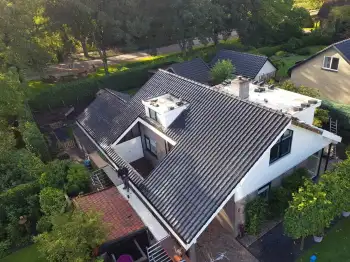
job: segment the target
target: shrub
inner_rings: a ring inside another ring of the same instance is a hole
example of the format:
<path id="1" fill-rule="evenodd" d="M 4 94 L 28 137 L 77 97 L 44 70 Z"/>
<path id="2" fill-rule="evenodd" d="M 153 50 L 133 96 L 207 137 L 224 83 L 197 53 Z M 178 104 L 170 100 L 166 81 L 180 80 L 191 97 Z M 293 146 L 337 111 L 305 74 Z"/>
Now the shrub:
<path id="1" fill-rule="evenodd" d="M 38 221 L 36 225 L 36 231 L 37 229 L 38 233 L 42 233 L 51 231 L 52 227 L 52 225 L 51 220 L 49 216 L 42 216 Z"/>
<path id="2" fill-rule="evenodd" d="M 304 46 L 327 45 L 326 46 L 331 44 L 332 42 L 332 36 L 328 33 L 324 31 L 321 30 L 323 29 L 316 29 L 301 38 L 302 41 Z"/>
<path id="3" fill-rule="evenodd" d="M 289 39 L 287 43 L 283 45 L 283 48 L 285 51 L 292 52 L 299 48 L 303 46 L 303 41 L 300 39 L 293 37 Z"/>
<path id="4" fill-rule="evenodd" d="M 263 198 L 258 196 L 253 200 L 248 203 L 247 204 L 245 208 L 246 222 L 246 230 L 248 234 L 256 235 L 260 232 L 262 223 L 266 220 L 267 216 L 267 203 L 266 199 Z"/>
<path id="5" fill-rule="evenodd" d="M 297 86 L 292 82 L 289 80 L 285 81 L 279 87 L 285 90 L 301 94 L 307 96 L 313 97 L 315 98 L 319 97 L 319 92 L 317 89 L 309 87 L 303 86 Z"/>
<path id="6" fill-rule="evenodd" d="M 3 241 L 0 241 L 0 258 L 2 258 L 8 255 L 9 254 L 9 250 L 11 245 L 11 243 L 7 240 Z"/>
<path id="7" fill-rule="evenodd" d="M 329 111 L 329 116 L 333 119 L 337 120 L 338 122 L 338 127 L 341 135 L 342 130 L 350 130 L 350 105 L 337 103 L 325 100 L 324 99 L 321 107 Z M 346 136 L 343 137 L 346 138 Z"/>
<path id="8" fill-rule="evenodd" d="M 318 108 L 317 108 L 315 112 L 313 125 L 317 126 L 318 127 L 322 127 L 329 122 L 329 111 L 324 109 Z"/>
<path id="9" fill-rule="evenodd" d="M 287 52 L 283 51 L 277 51 L 275 54 L 276 56 L 281 57 L 285 57 L 287 54 Z"/>
<path id="10" fill-rule="evenodd" d="M 255 50 L 256 53 L 270 57 L 274 55 L 277 52 L 281 50 L 282 46 L 278 45 L 276 46 L 268 46 L 259 48 Z"/>
<path id="11" fill-rule="evenodd" d="M 218 61 L 211 70 L 211 76 L 213 84 L 219 84 L 223 82 L 223 81 L 227 79 L 232 78 L 234 71 L 235 73 L 235 68 L 232 64 L 230 60 L 220 60 L 222 61 Z"/>
<path id="12" fill-rule="evenodd" d="M 63 189 L 66 182 L 67 173 L 69 166 L 70 161 L 62 160 L 55 160 L 53 161 L 48 163 L 45 169 L 45 171 L 41 176 L 39 181 L 41 186 L 44 187 L 51 187 L 61 189 Z"/>
<path id="13" fill-rule="evenodd" d="M 43 189 L 42 189 L 39 196 L 40 200 L 40 206 L 43 213 L 48 216 L 57 214 L 62 213 L 63 213 L 65 208 L 67 204 L 64 192 L 61 190 L 55 188 L 47 187 Z"/>
<path id="14" fill-rule="evenodd" d="M 40 157 L 44 162 L 45 162 L 51 159 L 50 154 L 44 137 L 37 126 L 34 122 L 25 122 L 23 127 L 22 128 L 22 136 L 28 150 L 33 153 Z"/>
<path id="15" fill-rule="evenodd" d="M 288 203 L 291 199 L 291 195 L 289 191 L 286 189 L 282 187 L 277 187 L 279 188 L 273 188 L 270 193 L 268 203 L 269 217 L 273 219 L 276 218 L 282 217 L 285 211 L 288 207 Z"/>
<path id="16" fill-rule="evenodd" d="M 310 51 L 309 47 L 303 47 L 305 48 L 301 48 L 294 51 L 294 53 L 298 54 L 299 55 L 310 55 Z"/>
<path id="17" fill-rule="evenodd" d="M 309 174 L 308 173 L 307 169 L 303 168 L 298 168 L 300 169 L 295 170 L 292 174 L 286 177 L 282 180 L 282 184 L 283 188 L 289 192 L 291 196 L 291 194 L 298 191 L 298 190 L 303 184 L 305 179 L 307 179 Z"/>
<path id="18" fill-rule="evenodd" d="M 67 176 L 67 182 L 65 186 L 66 191 L 69 196 L 73 196 L 77 195 L 81 192 L 87 192 L 89 188 L 90 176 L 89 172 L 88 171 L 83 165 L 74 163 L 69 166 L 69 168 Z"/>

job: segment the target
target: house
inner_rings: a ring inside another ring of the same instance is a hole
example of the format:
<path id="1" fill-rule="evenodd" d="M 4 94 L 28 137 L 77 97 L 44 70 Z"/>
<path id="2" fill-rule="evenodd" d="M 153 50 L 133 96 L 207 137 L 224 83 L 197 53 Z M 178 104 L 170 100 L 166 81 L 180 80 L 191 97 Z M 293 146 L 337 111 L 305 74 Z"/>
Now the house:
<path id="1" fill-rule="evenodd" d="M 281 178 L 300 166 L 307 166 L 311 176 L 319 176 L 323 149 L 341 141 L 340 137 L 312 125 L 315 109 L 320 106 L 322 101 L 262 84 L 258 85 L 242 77 L 211 87 L 160 69 L 132 98 L 129 102 L 121 103 L 117 96 L 98 96 L 77 119 L 77 125 L 109 162 L 110 168 L 117 170 L 124 166 L 129 170 L 130 192 L 126 192 L 123 185 L 118 179 L 116 174 L 110 171 L 108 175 L 122 195 L 128 195 L 128 201 L 163 248 L 169 247 L 161 237 L 167 233 L 172 240 L 188 254 L 192 262 L 196 260 L 195 247 L 199 237 L 214 220 L 221 222 L 222 228 L 231 232 L 233 236 L 238 235 L 238 228 L 244 221 L 244 207 L 246 202 L 256 195 L 267 195 L 271 187 L 279 185 Z M 114 99 L 111 109 L 105 105 L 109 99 Z M 169 252 L 177 248 L 168 248 Z M 151 249 L 147 255 L 152 256 Z"/>
<path id="2" fill-rule="evenodd" d="M 316 88 L 320 91 L 321 97 L 341 103 L 350 103 L 350 89 L 349 85 L 350 79 L 350 39 L 347 39 L 333 44 L 304 60 L 296 64 L 288 70 L 291 77 L 291 81 L 295 84 Z"/>
<path id="3" fill-rule="evenodd" d="M 174 73 L 178 75 L 186 78 L 191 79 L 200 83 L 207 84 L 210 82 L 210 69 L 208 65 L 200 58 L 195 58 L 195 59 L 188 61 L 172 64 L 169 68 L 168 66 L 167 71 Z"/>
<path id="4" fill-rule="evenodd" d="M 210 67 L 213 67 L 218 61 L 223 60 L 230 60 L 235 67 L 235 74 L 259 81 L 268 79 L 274 76 L 276 72 L 276 68 L 268 58 L 268 57 L 264 56 L 247 53 L 245 53 L 229 50 L 220 50 L 212 60 L 210 63 Z"/>

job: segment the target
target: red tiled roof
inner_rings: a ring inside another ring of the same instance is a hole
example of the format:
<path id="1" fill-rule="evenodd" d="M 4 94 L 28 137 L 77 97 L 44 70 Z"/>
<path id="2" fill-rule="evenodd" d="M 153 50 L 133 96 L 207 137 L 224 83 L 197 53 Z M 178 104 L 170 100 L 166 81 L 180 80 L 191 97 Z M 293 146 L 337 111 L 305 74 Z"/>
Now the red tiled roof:
<path id="1" fill-rule="evenodd" d="M 115 187 L 112 187 L 101 191 L 77 197 L 73 199 L 73 202 L 77 208 L 85 212 L 92 210 L 102 213 L 102 218 L 105 223 L 109 224 L 109 229 L 108 240 L 118 239 L 129 234 L 139 230 L 146 227 L 136 213 L 125 198 L 121 195 Z"/>

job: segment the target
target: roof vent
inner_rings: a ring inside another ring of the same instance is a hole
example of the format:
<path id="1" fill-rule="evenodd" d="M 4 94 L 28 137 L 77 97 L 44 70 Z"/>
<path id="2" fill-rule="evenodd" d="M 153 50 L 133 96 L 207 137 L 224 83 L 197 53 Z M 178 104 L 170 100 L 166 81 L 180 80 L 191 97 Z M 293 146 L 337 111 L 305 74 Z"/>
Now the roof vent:
<path id="1" fill-rule="evenodd" d="M 172 107 L 168 107 L 169 110 L 174 110 L 174 107 L 170 106 Z"/>
<path id="2" fill-rule="evenodd" d="M 308 103 L 311 104 L 317 104 L 318 102 L 318 101 L 314 99 L 312 99 L 308 100 Z"/>
<path id="3" fill-rule="evenodd" d="M 276 87 L 272 84 L 273 85 L 269 85 L 268 88 L 270 90 L 274 90 L 275 88 Z"/>
<path id="4" fill-rule="evenodd" d="M 254 92 L 256 92 L 260 93 L 265 91 L 265 88 L 263 87 L 259 87 L 257 88 L 256 89 L 255 87 Z"/>
<path id="5" fill-rule="evenodd" d="M 268 103 L 268 99 L 264 98 L 264 102 L 267 103 Z"/>
<path id="6" fill-rule="evenodd" d="M 263 81 L 262 81 L 258 82 L 259 87 L 260 86 L 262 86 L 266 83 Z"/>
<path id="7" fill-rule="evenodd" d="M 177 106 L 182 106 L 184 104 L 183 101 L 179 101 L 177 102 L 176 103 Z"/>
<path id="8" fill-rule="evenodd" d="M 258 81 L 256 80 L 252 82 L 252 84 L 257 85 L 258 83 Z"/>
<path id="9" fill-rule="evenodd" d="M 294 106 L 293 109 L 295 111 L 301 111 L 304 109 L 302 107 L 298 106 Z"/>

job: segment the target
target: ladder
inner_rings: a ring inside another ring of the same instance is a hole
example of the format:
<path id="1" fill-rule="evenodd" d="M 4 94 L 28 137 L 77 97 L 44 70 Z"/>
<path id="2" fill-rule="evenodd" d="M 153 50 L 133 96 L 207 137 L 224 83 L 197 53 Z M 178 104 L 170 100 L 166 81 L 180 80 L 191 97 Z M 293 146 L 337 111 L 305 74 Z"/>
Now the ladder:
<path id="1" fill-rule="evenodd" d="M 332 118 L 329 118 L 329 123 L 330 127 L 329 128 L 330 132 L 331 132 L 337 135 L 338 131 L 338 126 L 337 128 L 338 122 L 337 120 L 333 120 Z M 337 157 L 336 154 L 336 145 L 333 145 L 332 143 L 331 152 L 332 157 L 336 158 Z"/>

